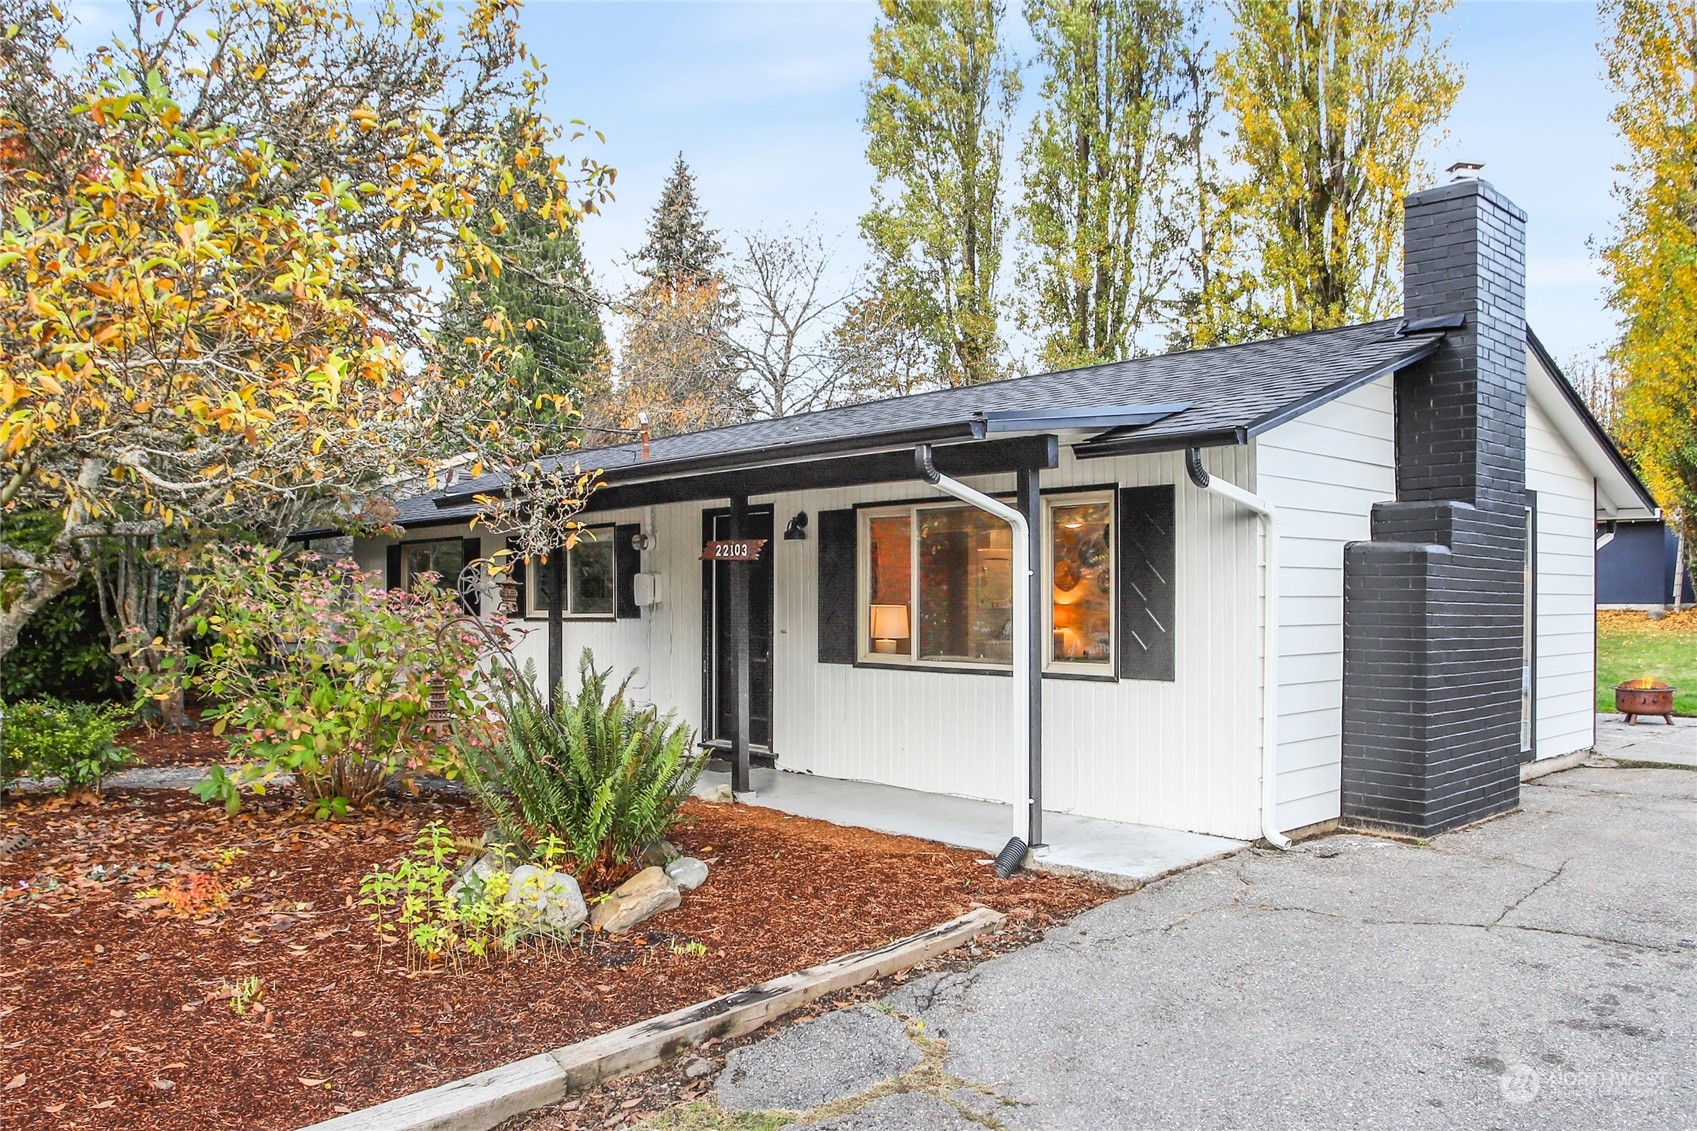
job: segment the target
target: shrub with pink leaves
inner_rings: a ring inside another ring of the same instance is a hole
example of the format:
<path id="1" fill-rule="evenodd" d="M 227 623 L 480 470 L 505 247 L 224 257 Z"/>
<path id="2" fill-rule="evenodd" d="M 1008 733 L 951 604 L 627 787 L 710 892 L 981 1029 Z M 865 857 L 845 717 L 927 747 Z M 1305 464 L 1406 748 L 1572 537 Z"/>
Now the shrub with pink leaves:
<path id="1" fill-rule="evenodd" d="M 483 715 L 480 665 L 501 634 L 482 632 L 464 615 L 456 595 L 421 576 L 408 591 L 385 589 L 380 575 L 360 572 L 354 563 L 250 548 L 227 553 L 208 565 L 202 580 L 205 614 L 194 627 L 211 641 L 204 654 L 165 670 L 155 695 L 171 680 L 214 704 L 207 714 L 244 764 L 232 775 L 217 769 L 195 792 L 236 812 L 244 785 L 260 791 L 280 774 L 291 773 L 321 817 L 372 803 L 392 775 L 409 770 L 453 773 L 454 744 L 427 719 L 432 695 L 444 697 L 453 718 L 467 722 Z"/>

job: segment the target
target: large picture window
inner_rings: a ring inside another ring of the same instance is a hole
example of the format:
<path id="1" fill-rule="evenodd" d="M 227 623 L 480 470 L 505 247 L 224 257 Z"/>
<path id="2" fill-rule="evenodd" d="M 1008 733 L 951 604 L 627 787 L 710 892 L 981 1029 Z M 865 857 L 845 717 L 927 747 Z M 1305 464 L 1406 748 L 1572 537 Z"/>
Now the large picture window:
<path id="1" fill-rule="evenodd" d="M 582 529 L 576 544 L 564 551 L 566 555 L 564 569 L 566 597 L 562 610 L 564 615 L 575 617 L 612 617 L 615 613 L 614 526 L 602 526 Z M 533 618 L 544 618 L 548 615 L 553 591 L 553 571 L 549 563 L 538 558 L 526 560 L 526 616 Z"/>
<path id="2" fill-rule="evenodd" d="M 1113 658 L 1113 591 L 1111 530 L 1112 498 L 1107 496 L 1063 496 L 1046 499 L 1047 555 L 1045 565 L 1045 589 L 1050 596 L 1047 659 L 1049 666 L 1099 672 L 1107 671 Z"/>
<path id="3" fill-rule="evenodd" d="M 1010 526 L 976 508 L 951 504 L 924 504 L 861 511 L 860 657 L 865 661 L 944 666 L 1010 667 L 1012 662 L 1012 599 L 1016 575 Z M 1053 594 L 1043 611 L 1048 667 L 1099 674 L 1110 672 L 1113 653 L 1113 602 L 1110 535 L 1112 503 L 1109 495 L 1067 495 L 1046 502 L 1043 524 L 1035 535 L 1045 541 L 1046 589 Z"/>

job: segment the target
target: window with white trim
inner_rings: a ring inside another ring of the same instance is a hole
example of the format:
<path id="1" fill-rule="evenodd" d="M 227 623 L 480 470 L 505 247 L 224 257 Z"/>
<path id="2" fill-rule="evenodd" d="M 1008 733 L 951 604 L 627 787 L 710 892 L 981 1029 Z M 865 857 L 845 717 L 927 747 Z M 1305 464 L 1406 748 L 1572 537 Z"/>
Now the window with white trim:
<path id="1" fill-rule="evenodd" d="M 1013 561 L 1011 528 L 1004 522 L 971 506 L 943 503 L 862 509 L 860 513 L 859 656 L 865 662 L 945 666 L 1012 667 L 1012 585 L 1020 574 Z M 1102 675 L 1112 674 L 1114 615 L 1111 537 L 1113 502 L 1111 492 L 1046 496 L 1039 536 L 1044 542 L 1044 591 L 1050 595 L 1043 610 L 1045 665 L 1050 670 Z"/>
<path id="2" fill-rule="evenodd" d="M 561 613 L 569 617 L 611 617 L 615 615 L 615 589 L 614 526 L 609 525 L 582 528 L 575 544 L 562 552 L 566 555 L 564 569 L 566 597 Z M 526 559 L 526 616 L 530 618 L 546 618 L 549 612 L 553 572 L 549 563 L 543 558 Z"/>

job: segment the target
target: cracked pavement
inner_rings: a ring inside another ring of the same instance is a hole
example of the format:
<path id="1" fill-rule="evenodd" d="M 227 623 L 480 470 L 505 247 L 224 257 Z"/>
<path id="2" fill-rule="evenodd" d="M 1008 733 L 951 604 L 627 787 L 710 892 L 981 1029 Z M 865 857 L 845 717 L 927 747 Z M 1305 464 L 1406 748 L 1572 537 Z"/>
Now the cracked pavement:
<path id="1" fill-rule="evenodd" d="M 796 1118 L 796 1125 L 880 1129 L 987 1126 L 1008 1128 L 1335 1127 L 1387 1124 L 1404 1128 L 1697 1127 L 1697 773 L 1665 769 L 1583 768 L 1524 785 L 1520 812 L 1421 844 L 1343 834 L 1307 842 L 1288 855 L 1254 850 L 1181 874 L 1086 913 L 1037 944 L 960 973 L 916 979 L 882 1003 L 907 1026 L 839 1026 L 846 1035 L 805 1034 L 812 1021 L 742 1049 L 738 1066 L 745 1079 L 868 1058 L 865 1041 L 922 1041 L 920 1065 Z M 989 1106 L 962 1103 L 963 1094 L 993 1098 Z"/>

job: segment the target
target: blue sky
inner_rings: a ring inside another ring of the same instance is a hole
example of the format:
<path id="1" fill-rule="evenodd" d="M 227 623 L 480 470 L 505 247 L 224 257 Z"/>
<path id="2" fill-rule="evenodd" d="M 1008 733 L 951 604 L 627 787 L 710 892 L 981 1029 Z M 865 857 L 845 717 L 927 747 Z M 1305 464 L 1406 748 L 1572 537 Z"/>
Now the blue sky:
<path id="1" fill-rule="evenodd" d="M 711 220 L 732 243 L 736 232 L 816 221 L 824 233 L 844 237 L 838 260 L 845 273 L 860 259 L 854 223 L 869 201 L 870 178 L 859 124 L 868 35 L 876 14 L 871 3 L 532 3 L 524 17 L 528 42 L 549 69 L 549 108 L 556 119 L 583 118 L 608 135 L 603 157 L 619 169 L 618 200 L 584 228 L 584 241 L 594 267 L 614 278 L 624 254 L 640 245 L 646 219 L 676 152 L 686 153 Z M 1607 235 L 1616 212 L 1610 189 L 1621 150 L 1607 118 L 1610 102 L 1596 51 L 1598 24 L 1590 3 L 1460 3 L 1447 22 L 1452 57 L 1465 67 L 1466 84 L 1444 140 L 1432 153 L 1437 169 L 1459 158 L 1486 162 L 1485 176 L 1529 212 L 1529 317 L 1558 360 L 1589 351 L 1615 334 L 1588 238 Z M 1027 54 L 1022 23 L 1020 29 L 1015 49 Z"/>

